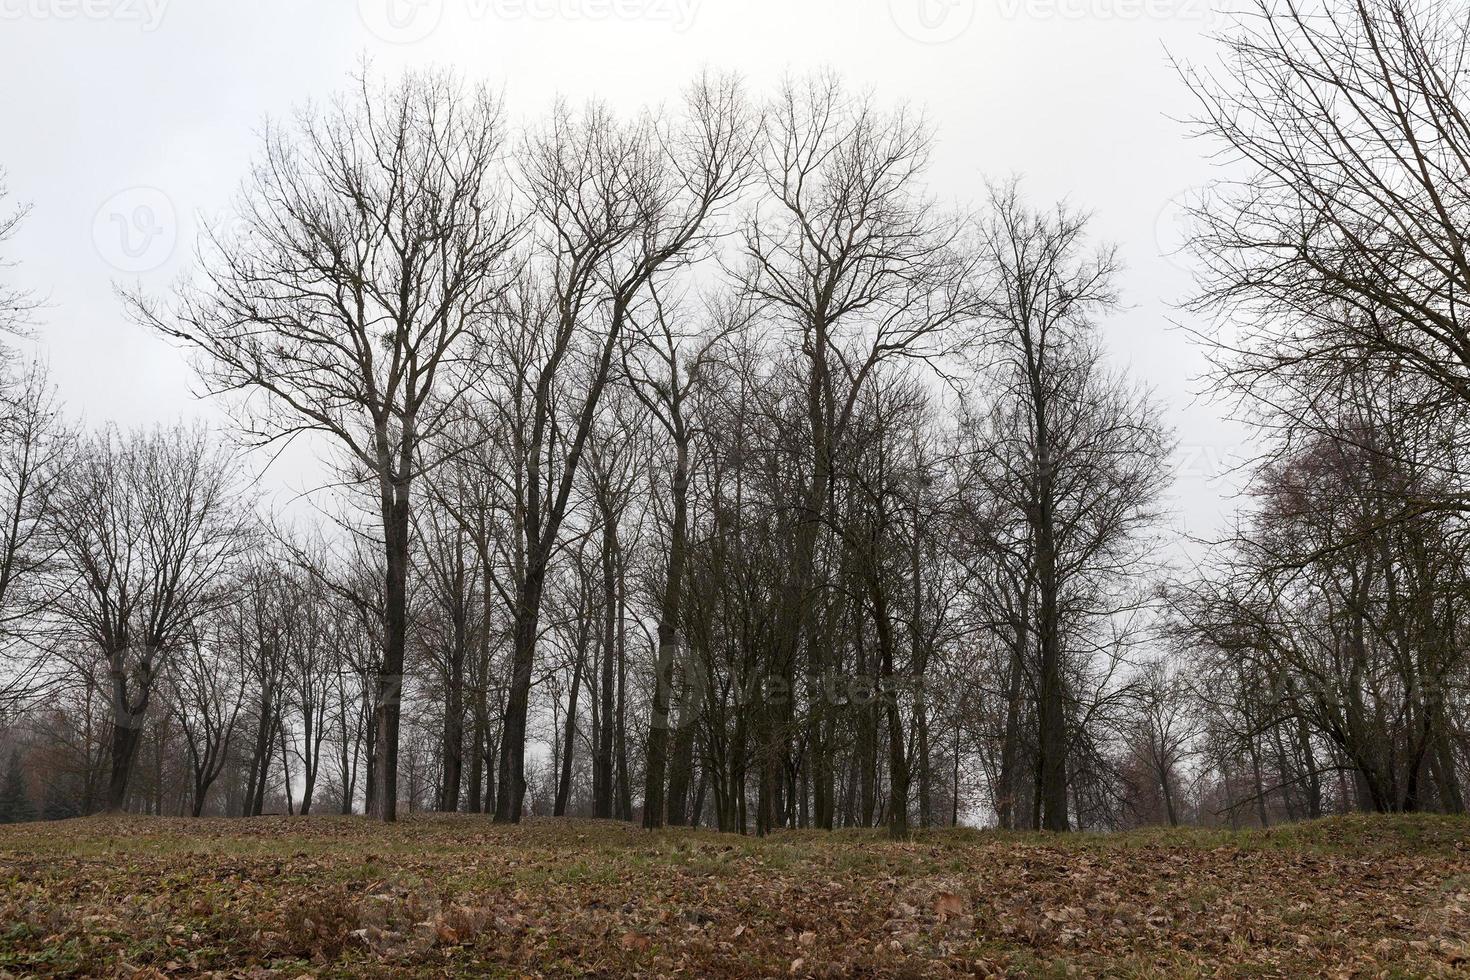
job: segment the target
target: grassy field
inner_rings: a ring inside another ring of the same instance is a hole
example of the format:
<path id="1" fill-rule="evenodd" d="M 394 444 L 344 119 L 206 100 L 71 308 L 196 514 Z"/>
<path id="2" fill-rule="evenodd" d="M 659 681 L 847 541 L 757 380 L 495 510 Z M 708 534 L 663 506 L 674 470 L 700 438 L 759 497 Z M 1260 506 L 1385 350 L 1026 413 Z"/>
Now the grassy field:
<path id="1" fill-rule="evenodd" d="M 235 976 L 791 976 L 1090 976 L 1411 976 L 1452 974 L 1470 967 L 1470 820 L 1418 816 L 1332 819 L 1264 832 L 1155 831 L 1059 838 L 960 831 L 925 834 L 899 845 L 870 832 L 784 833 L 761 841 L 691 830 L 650 834 L 628 826 L 586 821 L 536 821 L 506 829 L 478 817 L 420 817 L 386 828 L 356 817 L 267 818 L 245 821 L 118 818 L 0 827 L 0 975 Z"/>

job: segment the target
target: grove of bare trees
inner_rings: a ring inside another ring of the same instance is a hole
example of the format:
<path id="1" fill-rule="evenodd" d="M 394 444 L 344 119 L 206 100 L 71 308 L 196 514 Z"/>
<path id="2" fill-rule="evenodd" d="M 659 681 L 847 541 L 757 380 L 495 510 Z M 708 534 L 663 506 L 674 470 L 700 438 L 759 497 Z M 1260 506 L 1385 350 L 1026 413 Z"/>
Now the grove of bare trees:
<path id="1" fill-rule="evenodd" d="M 1034 204 L 1017 178 L 980 185 L 970 206 L 941 204 L 929 180 L 936 137 L 917 109 L 853 90 L 832 72 L 790 77 L 764 97 L 733 76 L 706 72 L 661 107 L 623 114 L 595 100 L 516 125 L 496 94 L 449 71 L 355 76 L 341 96 L 265 128 L 230 221 L 205 235 L 188 275 L 169 293 L 119 292 L 129 315 L 178 347 L 234 424 L 224 432 L 184 423 L 131 432 L 70 419 L 41 362 L 8 355 L 0 393 L 0 760 L 8 761 L 0 820 L 126 810 L 168 814 L 472 812 L 503 822 L 569 814 L 764 835 L 784 828 L 885 827 L 891 836 L 958 822 L 1060 831 L 1151 823 L 1264 824 L 1355 809 L 1464 811 L 1470 767 L 1470 670 L 1460 620 L 1470 607 L 1470 331 L 1463 308 L 1470 286 L 1470 93 L 1465 90 L 1470 23 L 1428 0 L 1254 1 L 1221 30 L 1218 65 L 1178 65 L 1223 173 L 1192 213 L 1198 289 L 1182 306 L 1211 365 L 1207 393 L 1257 436 L 1239 510 L 1216 540 L 1183 542 L 1168 513 L 1175 440 L 1165 405 L 1113 355 L 1108 327 L 1133 285 L 1116 251 L 1075 204 Z M 273 511 L 245 462 L 304 446 L 325 472 L 309 519 Z M 0 263 L 0 330 L 25 346 L 42 309 L 20 266 Z M 0 192 L 0 246 L 31 212 Z"/>

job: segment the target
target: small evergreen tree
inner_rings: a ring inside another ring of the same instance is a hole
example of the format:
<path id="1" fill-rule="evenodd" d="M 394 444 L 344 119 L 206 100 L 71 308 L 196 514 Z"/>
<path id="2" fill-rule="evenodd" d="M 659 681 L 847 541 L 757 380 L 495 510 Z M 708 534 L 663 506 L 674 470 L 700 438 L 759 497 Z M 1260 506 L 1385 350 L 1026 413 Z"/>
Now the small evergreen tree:
<path id="1" fill-rule="evenodd" d="M 81 815 L 81 811 L 74 794 L 54 783 L 47 787 L 44 795 L 41 819 L 48 821 L 60 820 L 73 818 Z"/>
<path id="2" fill-rule="evenodd" d="M 0 824 L 28 822 L 35 819 L 35 811 L 28 794 L 21 766 L 20 754 L 18 750 L 13 750 L 10 756 L 9 764 L 3 781 L 0 785 Z"/>

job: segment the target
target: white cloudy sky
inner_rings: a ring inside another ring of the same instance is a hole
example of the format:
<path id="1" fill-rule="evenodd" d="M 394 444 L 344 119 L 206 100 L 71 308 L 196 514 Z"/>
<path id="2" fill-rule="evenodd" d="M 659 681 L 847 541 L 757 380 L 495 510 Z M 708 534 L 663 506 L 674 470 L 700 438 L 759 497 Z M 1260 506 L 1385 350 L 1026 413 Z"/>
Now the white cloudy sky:
<path id="1" fill-rule="evenodd" d="M 190 374 L 179 352 L 122 319 L 113 283 L 138 280 L 159 291 L 188 266 L 198 223 L 223 214 L 255 148 L 261 121 L 333 92 L 364 55 L 384 71 L 415 64 L 449 64 L 503 87 L 513 117 L 534 117 L 559 93 L 576 101 L 595 96 L 627 109 L 668 98 L 704 66 L 736 69 L 756 91 L 768 91 L 781 74 L 831 66 L 880 97 L 923 105 L 939 134 L 933 189 L 960 205 L 981 199 L 984 178 L 1020 174 L 1037 204 L 1064 196 L 1096 213 L 1095 232 L 1120 245 L 1128 267 L 1122 283 L 1129 308 L 1105 327 L 1109 347 L 1168 404 L 1181 442 L 1176 500 L 1180 523 L 1192 533 L 1208 533 L 1231 506 L 1219 469 L 1240 450 L 1238 431 L 1192 397 L 1203 360 L 1171 322 L 1191 280 L 1184 262 L 1166 254 L 1179 243 L 1170 201 L 1212 179 L 1205 146 L 1185 138 L 1190 101 L 1167 61 L 1169 52 L 1189 60 L 1210 57 L 1208 0 L 0 0 L 0 156 L 14 196 L 32 203 L 35 211 L 6 256 L 24 263 L 7 274 L 51 297 L 39 341 L 67 404 L 90 422 L 145 424 L 210 413 L 190 392 Z"/>

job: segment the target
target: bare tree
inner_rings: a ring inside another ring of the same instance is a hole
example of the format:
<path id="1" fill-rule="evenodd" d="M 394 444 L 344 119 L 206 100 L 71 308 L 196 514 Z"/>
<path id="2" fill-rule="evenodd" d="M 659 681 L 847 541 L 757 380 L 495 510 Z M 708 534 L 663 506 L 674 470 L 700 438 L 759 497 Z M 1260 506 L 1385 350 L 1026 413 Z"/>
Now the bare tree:
<path id="1" fill-rule="evenodd" d="M 640 326 L 639 337 L 624 354 L 624 371 L 634 393 L 665 433 L 673 456 L 667 476 L 667 558 L 663 588 L 659 601 L 653 697 L 647 742 L 643 824 L 651 830 L 663 826 L 666 810 L 671 824 L 685 824 L 685 804 L 682 789 L 666 802 L 665 785 L 670 730 L 676 725 L 670 713 L 687 552 L 690 482 L 694 467 L 690 452 L 699 434 L 699 422 L 693 411 L 693 388 L 707 381 L 704 370 L 717 345 L 740 324 L 742 310 L 712 302 L 705 311 L 710 327 L 702 331 L 687 331 L 676 323 L 679 313 L 668 309 L 655 293 L 650 324 Z M 679 729 L 684 732 L 682 756 L 693 747 L 687 724 Z M 679 772 L 687 770 L 687 760 L 677 759 Z"/>
<path id="2" fill-rule="evenodd" d="M 165 312 L 139 295 L 131 299 L 138 318 L 196 350 L 205 385 L 214 393 L 242 393 L 240 417 L 248 433 L 264 442 L 305 433 L 326 435 L 346 452 L 346 479 L 375 489 L 385 561 L 384 656 L 378 672 L 375 815 L 386 821 L 395 817 L 398 730 L 406 632 L 411 493 L 417 477 L 436 462 L 419 451 L 449 418 L 464 383 L 460 372 L 476 327 L 498 311 L 517 229 L 507 212 L 500 161 L 505 134 L 500 103 L 484 88 L 467 89 L 447 73 L 409 74 L 394 86 L 379 86 L 365 75 L 328 109 L 301 113 L 294 131 L 272 126 L 266 132 L 263 153 L 240 200 L 240 234 L 229 239 L 212 235 L 202 259 L 204 282 L 183 290 L 174 309 Z"/>
<path id="3" fill-rule="evenodd" d="M 1341 804 L 1383 810 L 1464 807 L 1448 693 L 1464 670 L 1455 640 L 1466 504 L 1464 433 L 1470 410 L 1470 337 L 1461 305 L 1470 274 L 1464 238 L 1470 177 L 1466 74 L 1470 28 L 1456 11 L 1411 0 L 1300 3 L 1257 0 L 1222 32 L 1222 70 L 1182 69 L 1200 105 L 1199 130 L 1233 161 L 1232 177 L 1198 203 L 1193 247 L 1204 268 L 1195 308 L 1218 318 L 1205 339 L 1216 361 L 1216 387 L 1237 400 L 1264 446 L 1250 507 L 1198 579 L 1176 590 L 1173 608 L 1204 677 L 1226 681 L 1207 703 L 1214 726 L 1249 765 L 1251 786 L 1240 800 L 1228 770 L 1220 775 L 1228 810 L 1254 803 L 1260 821 L 1322 812 L 1324 758 L 1354 778 L 1337 789 Z"/>
<path id="4" fill-rule="evenodd" d="M 431 590 L 449 605 L 451 623 L 463 618 L 465 628 L 474 634 L 465 637 L 460 692 L 471 719 L 468 749 L 467 810 L 482 813 L 487 795 L 493 802 L 495 782 L 492 689 L 504 690 L 497 682 L 495 661 L 505 615 L 510 609 L 502 584 L 507 566 L 514 567 L 514 559 L 508 560 L 513 519 L 502 506 L 507 496 L 502 481 L 504 440 L 488 437 L 495 429 L 487 406 L 474 402 L 466 405 L 461 419 L 441 436 L 448 458 L 429 483 L 435 506 L 444 513 L 435 515 L 435 535 L 449 535 L 449 522 L 462 540 L 454 539 L 449 577 L 430 568 L 431 578 L 454 587 L 447 592 L 442 586 Z M 478 580 L 471 583 L 459 563 L 468 562 Z M 459 732 L 463 768 L 463 731 Z M 453 678 L 453 664 L 445 674 Z M 446 737 L 456 738 L 446 727 Z"/>
<path id="5" fill-rule="evenodd" d="M 45 593 L 39 579 L 51 548 L 42 531 L 57 481 L 64 472 L 58 461 L 68 439 L 56 397 L 39 359 L 24 367 L 8 343 L 0 342 L 0 424 L 0 539 L 0 641 L 10 663 L 0 674 L 0 707 L 24 693 L 35 693 L 31 685 L 41 661 L 34 650 L 23 650 L 17 630 L 23 623 L 36 630 L 36 617 L 45 603 Z M 0 281 L 0 335 L 21 333 L 26 328 L 39 304 L 31 292 Z M 23 204 L 6 214 L 8 193 L 4 170 L 0 167 L 0 249 L 10 241 L 31 209 Z M 15 265 L 0 254 L 0 274 Z"/>
<path id="6" fill-rule="evenodd" d="M 1278 787 L 1255 776 L 1263 823 L 1267 795 L 1277 798 L 1287 817 L 1321 810 L 1319 738 L 1352 769 L 1359 805 L 1379 811 L 1437 808 L 1456 813 L 1465 809 L 1459 761 L 1456 756 L 1455 693 L 1469 665 L 1454 637 L 1465 581 L 1462 521 L 1452 508 L 1430 506 L 1409 518 L 1397 511 L 1405 500 L 1432 502 L 1456 487 L 1433 462 L 1441 445 L 1438 433 L 1417 439 L 1401 424 L 1405 417 L 1371 418 L 1357 413 L 1356 425 L 1337 440 L 1315 433 L 1256 476 L 1253 508 L 1244 514 L 1234 537 L 1220 544 L 1201 578 L 1175 589 L 1173 607 L 1180 637 L 1188 641 L 1201 676 L 1240 675 L 1233 685 L 1220 685 L 1227 713 L 1249 721 L 1238 737 L 1256 774 L 1263 768 L 1262 755 L 1275 756 Z M 1362 392 L 1362 396 L 1390 402 L 1392 395 Z M 1392 452 L 1375 450 L 1384 441 L 1394 444 Z"/>
<path id="7" fill-rule="evenodd" d="M 1252 0 L 1219 37 L 1225 53 L 1219 71 L 1185 66 L 1181 72 L 1201 105 L 1197 128 L 1236 166 L 1193 210 L 1197 226 L 1191 244 L 1204 269 L 1195 309 L 1219 316 L 1226 329 L 1204 337 L 1217 358 L 1221 388 L 1312 426 L 1311 406 L 1349 375 L 1371 367 L 1418 391 L 1422 411 L 1459 426 L 1470 400 L 1470 332 L 1462 299 L 1470 285 L 1465 229 L 1470 220 L 1470 126 L 1464 111 L 1470 96 L 1470 31 L 1463 19 L 1411 0 Z"/>
<path id="8" fill-rule="evenodd" d="M 67 463 L 68 477 L 60 487 L 52 525 L 65 566 L 57 571 L 58 595 L 55 610 L 64 630 L 92 657 L 100 658 L 107 674 L 112 711 L 111 768 L 105 802 L 109 811 L 123 808 L 145 721 L 158 681 L 171 659 L 187 642 L 197 620 L 231 598 L 229 571 L 240 558 L 251 534 L 250 497 L 241 492 L 234 456 L 214 445 L 206 430 L 177 428 L 123 436 L 110 429 L 83 441 Z"/>
<path id="9" fill-rule="evenodd" d="M 1004 404 L 992 433 L 1022 490 L 1018 498 L 1028 531 L 1023 541 L 1033 563 L 1025 574 L 1034 584 L 1035 681 L 1037 714 L 1037 824 L 1049 830 L 1068 830 L 1068 696 L 1065 678 L 1069 590 L 1102 576 L 1123 579 L 1138 556 L 1137 536 L 1154 522 L 1171 443 L 1147 397 L 1104 370 L 1094 336 L 1094 316 L 1114 306 L 1115 252 L 1108 247 L 1088 252 L 1086 217 L 1061 206 L 1052 215 L 1027 209 L 1014 182 L 992 190 L 990 218 L 982 226 L 980 246 L 992 279 L 982 304 L 982 321 L 997 370 L 998 397 Z"/>
<path id="10" fill-rule="evenodd" d="M 761 161 L 764 195 L 744 230 L 748 294 L 788 331 L 805 364 L 805 413 L 809 458 L 791 578 L 778 630 L 781 646 L 774 668 L 789 684 L 813 599 L 818 536 L 832 482 L 832 466 L 866 382 L 887 361 L 938 357 L 950 349 L 955 337 L 947 328 L 966 318 L 971 264 L 954 246 L 961 225 L 925 197 L 922 182 L 932 144 L 929 130 L 909 111 L 882 112 L 869 101 L 846 94 L 835 75 L 820 75 L 786 83 L 767 114 Z M 762 769 L 760 829 L 773 827 L 777 750 L 776 720 L 767 718 L 765 728 L 769 743 Z M 817 774 L 817 824 L 832 827 L 832 774 L 827 767 Z"/>
<path id="11" fill-rule="evenodd" d="M 1147 765 L 1163 800 L 1166 820 L 1173 827 L 1180 823 L 1181 800 L 1179 796 L 1186 763 L 1198 730 L 1187 676 L 1165 659 L 1154 659 L 1145 664 L 1134 687 L 1135 693 L 1128 734 L 1132 736 L 1136 750 Z"/>
<path id="12" fill-rule="evenodd" d="M 16 393 L 0 458 L 0 628 L 66 658 L 64 701 L 45 717 L 80 799 L 163 812 L 365 810 L 380 821 L 421 809 L 635 818 L 640 801 L 646 828 L 708 822 L 730 831 L 884 826 L 892 837 L 959 818 L 987 794 L 1003 826 L 1118 827 L 1144 813 L 1184 820 L 1179 706 L 1210 715 L 1210 758 L 1253 778 L 1273 810 L 1321 812 L 1316 758 L 1358 755 L 1369 724 L 1336 739 L 1303 667 L 1322 644 L 1374 633 L 1355 659 L 1389 695 L 1364 695 L 1360 711 L 1402 710 L 1384 759 L 1366 760 L 1399 802 L 1451 799 L 1464 759 L 1462 706 L 1421 709 L 1393 685 L 1465 679 L 1453 642 L 1461 581 L 1454 547 L 1431 547 L 1432 521 L 1351 545 L 1342 537 L 1382 499 L 1452 501 L 1462 461 L 1416 434 L 1407 457 L 1448 475 L 1351 483 L 1329 522 L 1272 514 L 1255 546 L 1328 542 L 1344 550 L 1335 563 L 1295 550 L 1305 577 L 1291 584 L 1258 565 L 1227 586 L 1272 591 L 1272 603 L 1200 605 L 1208 648 L 1251 651 L 1227 711 L 1178 696 L 1182 684 L 1127 672 L 1151 595 L 1144 572 L 1169 443 L 1150 397 L 1108 366 L 1095 322 L 1116 304 L 1114 252 L 1089 245 L 1085 216 L 1067 207 L 1033 212 L 1012 184 L 993 189 L 983 216 L 943 208 L 927 188 L 934 137 L 918 112 L 851 92 L 831 73 L 786 80 L 759 112 L 733 78 L 704 75 L 672 107 L 628 115 L 558 104 L 511 146 L 499 100 L 449 74 L 424 71 L 384 84 L 364 70 L 342 96 L 267 127 L 232 222 L 201 240 L 197 272 L 166 300 L 125 293 L 133 317 L 189 351 L 206 392 L 225 399 L 247 444 L 279 453 L 299 438 L 325 459 L 335 495 L 320 538 L 258 542 L 227 457 L 198 432 L 71 442 L 39 373 Z M 1270 370 L 1271 381 L 1338 397 L 1346 378 L 1388 377 L 1392 355 L 1359 353 L 1360 372 Z M 1401 391 L 1422 403 L 1381 407 L 1397 422 L 1424 424 L 1435 387 L 1422 369 Z M 1245 278 L 1210 292 L 1212 309 L 1260 303 Z M 1237 629 L 1247 614 L 1289 614 L 1268 643 Z M 1352 594 L 1354 570 L 1397 595 Z"/>
<path id="13" fill-rule="evenodd" d="M 24 693 L 36 693 L 31 683 L 41 664 L 41 652 L 27 637 L 42 630 L 40 619 L 50 600 L 43 576 L 55 558 L 56 540 L 46 533 L 62 480 L 67 477 L 66 460 L 71 436 L 62 421 L 56 396 L 40 363 L 33 363 L 5 393 L 5 402 L 0 405 L 0 643 L 7 652 L 8 668 L 0 673 L 0 706 Z"/>
<path id="14" fill-rule="evenodd" d="M 285 707 L 285 681 L 292 643 L 298 595 L 297 582 L 283 564 L 267 556 L 257 560 L 247 572 L 243 589 L 244 595 L 233 607 L 245 668 L 249 677 L 249 715 L 253 737 L 252 750 L 248 758 L 248 770 L 242 816 L 257 816 L 263 812 L 272 761 Z"/>
<path id="15" fill-rule="evenodd" d="M 323 746 L 327 736 L 331 689 L 341 665 L 342 634 L 352 627 L 337 620 L 340 610 L 330 603 L 320 578 L 314 577 L 299 583 L 300 601 L 294 612 L 291 628 L 293 638 L 287 649 L 285 687 L 288 697 L 287 704 L 300 722 L 299 743 L 296 753 L 301 762 L 302 794 L 299 814 L 310 813 L 321 769 Z"/>
<path id="16" fill-rule="evenodd" d="M 196 818 L 203 814 L 209 790 L 230 762 L 230 752 L 247 693 L 245 662 L 241 656 L 243 638 L 233 632 L 234 623 L 213 615 L 186 642 L 170 664 L 166 676 L 168 684 L 168 706 L 178 723 L 188 752 L 192 785 L 191 813 Z"/>
<path id="17" fill-rule="evenodd" d="M 578 117 L 560 106 L 545 130 L 534 136 L 521 162 L 537 235 L 530 272 L 496 349 L 504 366 L 501 393 L 492 396 L 502 415 L 514 477 L 514 538 L 509 603 L 514 621 L 510 682 L 500 749 L 496 820 L 519 821 L 525 789 L 525 746 L 535 646 L 545 582 L 603 393 L 611 379 L 630 314 L 659 276 L 695 260 L 719 232 L 714 221 L 745 183 L 751 151 L 751 125 L 740 88 L 733 80 L 704 77 L 689 90 L 683 115 L 674 121 L 651 117 L 626 125 L 595 105 Z"/>
<path id="18" fill-rule="evenodd" d="M 594 816 L 605 819 L 614 816 L 622 720 L 620 681 L 626 673 L 622 627 L 624 606 L 621 573 L 625 551 L 621 528 L 638 484 L 636 464 L 648 454 L 641 420 L 635 417 L 640 406 L 623 391 L 617 391 L 604 408 L 604 413 L 588 441 L 585 476 L 600 543 L 602 627 L 599 637 L 599 668 L 594 674 L 599 700 L 593 750 L 593 782 Z"/>
<path id="19" fill-rule="evenodd" d="M 571 559 L 574 573 L 568 577 L 571 581 L 563 583 L 554 601 L 559 608 L 557 617 L 572 664 L 572 675 L 566 702 L 564 722 L 556 752 L 558 767 L 557 787 L 553 808 L 553 816 L 565 816 L 570 806 L 577 744 L 582 730 L 579 720 L 579 697 L 587 672 L 596 621 L 595 596 L 592 588 L 596 579 L 589 568 L 585 536 Z"/>
<path id="20" fill-rule="evenodd" d="M 473 488 L 454 478 L 460 474 L 459 466 L 446 466 L 437 473 L 431 489 L 432 505 L 422 508 L 416 518 L 425 584 L 432 608 L 427 640 L 442 683 L 444 720 L 441 754 L 441 783 L 438 808 L 448 812 L 458 811 L 464 766 L 464 733 L 466 680 L 476 613 L 483 607 L 478 593 L 482 582 L 479 552 L 459 516 L 469 514 L 473 507 Z"/>
<path id="21" fill-rule="evenodd" d="M 29 323 L 39 304 L 33 293 L 28 290 L 0 282 L 0 334 L 14 334 L 23 330 Z M 22 203 L 10 210 L 9 195 L 5 170 L 0 167 L 0 248 L 7 244 L 13 237 L 31 210 L 31 205 Z M 12 267 L 16 264 L 0 254 L 0 272 Z M 9 349 L 0 346 L 0 352 Z"/>

